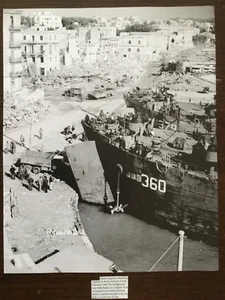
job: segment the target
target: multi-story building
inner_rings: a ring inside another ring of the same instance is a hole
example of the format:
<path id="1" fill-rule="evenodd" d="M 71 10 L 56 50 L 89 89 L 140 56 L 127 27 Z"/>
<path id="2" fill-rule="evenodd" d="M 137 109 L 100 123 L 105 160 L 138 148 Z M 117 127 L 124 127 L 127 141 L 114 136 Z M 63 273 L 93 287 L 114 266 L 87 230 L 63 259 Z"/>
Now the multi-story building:
<path id="1" fill-rule="evenodd" d="M 19 91 L 22 87 L 22 65 L 21 42 L 21 13 L 20 11 L 4 9 L 3 14 L 3 50 L 4 82 L 4 92 Z"/>
<path id="2" fill-rule="evenodd" d="M 22 46 L 23 52 L 24 62 L 23 62 L 28 72 L 32 75 L 46 75 L 53 70 L 60 68 L 60 41 L 59 36 L 56 31 L 46 31 L 24 30 L 22 33 Z"/>
<path id="3" fill-rule="evenodd" d="M 80 42 L 86 42 L 90 44 L 97 43 L 99 43 L 101 38 L 115 38 L 116 36 L 116 31 L 117 31 L 115 26 L 111 26 L 107 27 L 103 26 L 97 26 L 93 27 L 79 27 L 78 33 L 79 41 Z"/>
<path id="4" fill-rule="evenodd" d="M 62 26 L 62 18 L 59 16 L 55 16 L 50 12 L 37 12 L 39 13 L 34 13 L 32 17 L 32 21 L 35 26 L 45 26 L 45 27 L 54 29 L 61 28 Z"/>
<path id="5" fill-rule="evenodd" d="M 126 58 L 127 57 L 139 57 L 145 55 L 147 51 L 148 43 L 148 39 L 144 37 L 144 38 L 140 36 L 133 36 L 125 35 L 121 37 L 119 41 L 119 51 L 122 56 Z"/>

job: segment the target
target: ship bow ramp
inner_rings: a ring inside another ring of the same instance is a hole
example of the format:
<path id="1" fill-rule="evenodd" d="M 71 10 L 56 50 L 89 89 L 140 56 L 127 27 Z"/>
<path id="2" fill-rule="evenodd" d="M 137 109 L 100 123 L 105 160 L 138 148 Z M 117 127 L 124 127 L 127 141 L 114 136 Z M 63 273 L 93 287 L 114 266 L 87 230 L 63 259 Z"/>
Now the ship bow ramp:
<path id="1" fill-rule="evenodd" d="M 105 204 L 104 197 L 106 188 L 107 194 L 107 203 L 111 203 L 114 202 L 113 196 L 110 189 L 109 185 L 105 182 L 104 171 L 97 151 L 95 141 L 88 141 L 78 144 L 69 146 L 65 148 L 66 153 L 73 173 L 79 189 L 82 199 L 85 201 L 98 204 Z"/>

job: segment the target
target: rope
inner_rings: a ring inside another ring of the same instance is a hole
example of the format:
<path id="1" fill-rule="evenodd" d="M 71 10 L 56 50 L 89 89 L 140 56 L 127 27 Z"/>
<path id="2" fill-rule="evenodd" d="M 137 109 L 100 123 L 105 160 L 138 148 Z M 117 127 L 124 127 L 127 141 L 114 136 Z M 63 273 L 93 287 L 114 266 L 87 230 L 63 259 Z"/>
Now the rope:
<path id="1" fill-rule="evenodd" d="M 111 114 L 118 112 L 122 107 L 126 105 L 127 104 L 123 103 L 115 109 Z"/>
<path id="2" fill-rule="evenodd" d="M 170 136 L 162 141 L 162 145 L 163 144 L 169 139 L 177 132 L 175 130 Z"/>
<path id="3" fill-rule="evenodd" d="M 172 255 L 177 249 L 178 248 L 175 248 L 166 259 L 155 271 L 158 271 L 165 263 Z"/>
<path id="4" fill-rule="evenodd" d="M 149 272 L 151 272 L 155 267 L 162 259 L 169 251 L 178 240 L 179 240 L 180 236 L 176 238 L 176 239 L 171 245 L 164 253 L 157 261 L 148 271 Z"/>

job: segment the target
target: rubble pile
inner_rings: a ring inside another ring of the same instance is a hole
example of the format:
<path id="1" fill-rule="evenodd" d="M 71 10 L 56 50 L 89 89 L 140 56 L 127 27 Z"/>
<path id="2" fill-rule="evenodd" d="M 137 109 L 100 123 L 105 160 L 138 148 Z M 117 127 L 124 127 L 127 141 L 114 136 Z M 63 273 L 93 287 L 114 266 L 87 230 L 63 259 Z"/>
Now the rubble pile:
<path id="1" fill-rule="evenodd" d="M 201 78 L 202 77 L 204 73 L 192 75 L 193 74 L 187 74 L 179 75 L 174 73 L 172 74 L 162 73 L 161 77 L 160 75 L 159 77 L 161 86 L 162 85 L 167 86 L 171 89 L 169 90 L 178 91 L 183 91 L 202 92 L 207 87 L 210 93 L 211 92 L 215 92 L 215 88 L 216 88 L 215 84 L 212 82 L 207 81 Z"/>
<path id="2" fill-rule="evenodd" d="M 63 231 L 61 230 L 62 231 L 57 231 L 54 229 L 42 229 L 42 234 L 49 235 L 61 235 L 59 236 L 66 235 L 78 235 L 78 233 L 76 229 L 74 228 L 72 229 L 68 229 Z"/>
<path id="3" fill-rule="evenodd" d="M 100 85 L 100 84 L 107 88 L 112 88 L 123 87 L 131 82 L 136 80 L 140 76 L 144 69 L 144 65 L 146 65 L 146 63 L 135 60 L 131 60 L 126 57 L 126 60 L 115 58 L 107 62 L 83 63 L 78 63 L 70 67 L 66 67 L 59 70 L 55 70 L 48 76 L 43 80 L 43 86 L 50 86 L 55 88 L 64 87 L 68 87 L 72 84 L 78 85 L 81 83 L 91 83 L 95 86 Z"/>
<path id="4" fill-rule="evenodd" d="M 31 90 L 27 89 L 23 89 L 23 90 L 17 93 L 9 94 L 4 95 L 4 118 L 3 122 L 4 130 L 14 129 L 18 127 L 23 126 L 25 120 L 25 123 L 35 123 L 49 111 L 50 105 L 44 101 L 44 90 L 42 89 Z"/>

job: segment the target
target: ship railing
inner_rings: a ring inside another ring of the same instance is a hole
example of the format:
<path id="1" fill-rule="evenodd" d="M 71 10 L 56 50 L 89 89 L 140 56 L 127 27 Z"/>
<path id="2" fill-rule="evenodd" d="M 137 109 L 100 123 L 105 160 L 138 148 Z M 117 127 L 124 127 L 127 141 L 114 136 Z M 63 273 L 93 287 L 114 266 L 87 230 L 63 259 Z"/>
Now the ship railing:
<path id="1" fill-rule="evenodd" d="M 185 167 L 185 169 L 184 170 L 189 174 L 193 175 L 197 177 L 200 177 L 208 179 L 211 178 L 209 174 L 206 174 L 206 168 L 205 168 L 201 166 L 184 161 L 177 159 L 173 157 L 171 157 L 171 160 L 177 163 L 177 165 L 181 170 L 181 165 L 182 163 Z M 214 174 L 214 178 L 212 179 L 216 180 L 218 179 L 218 174 L 215 170 Z"/>

